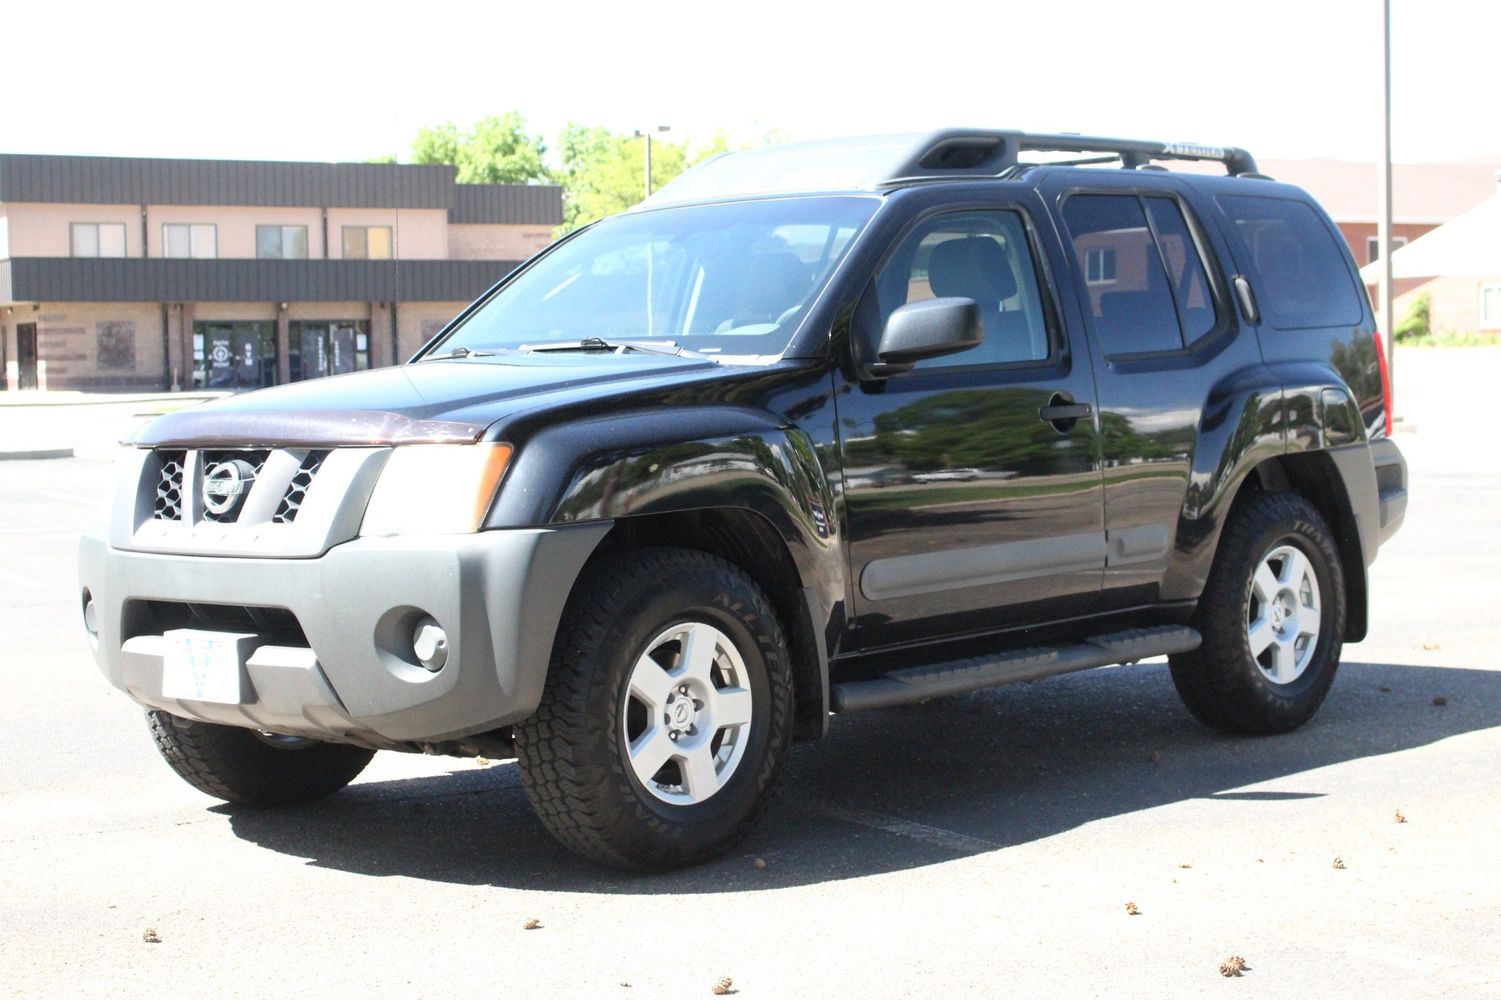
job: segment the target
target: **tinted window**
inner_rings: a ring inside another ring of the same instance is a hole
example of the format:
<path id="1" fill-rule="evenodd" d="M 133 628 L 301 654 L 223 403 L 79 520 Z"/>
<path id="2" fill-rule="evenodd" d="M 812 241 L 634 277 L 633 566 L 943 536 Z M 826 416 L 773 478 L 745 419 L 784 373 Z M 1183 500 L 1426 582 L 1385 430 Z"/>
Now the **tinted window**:
<path id="1" fill-rule="evenodd" d="M 1171 289 L 1178 308 L 1185 342 L 1191 344 L 1213 330 L 1217 324 L 1217 316 L 1203 259 L 1192 237 L 1179 204 L 1172 198 L 1149 197 L 1143 199 L 1156 232 L 1159 248 L 1166 266 Z"/>
<path id="2" fill-rule="evenodd" d="M 922 224 L 905 238 L 875 281 L 880 315 L 869 324 L 872 343 L 892 311 L 906 303 L 941 297 L 972 298 L 979 307 L 984 327 L 983 343 L 971 350 L 921 363 L 922 368 L 1042 361 L 1052 354 L 1040 291 L 1022 217 L 1013 211 L 955 213 L 939 216 Z"/>
<path id="3" fill-rule="evenodd" d="M 1086 286 L 1097 335 L 1106 356 L 1180 350 L 1184 345 L 1174 298 L 1141 201 L 1133 195 L 1075 195 L 1067 200 L 1062 211 L 1072 239 L 1079 274 L 1086 275 Z"/>
<path id="4" fill-rule="evenodd" d="M 1291 199 L 1233 196 L 1217 199 L 1231 221 L 1249 259 L 1257 300 L 1271 325 L 1283 329 L 1351 325 L 1361 321 L 1363 310 L 1340 244 L 1318 213 L 1309 204 Z"/>

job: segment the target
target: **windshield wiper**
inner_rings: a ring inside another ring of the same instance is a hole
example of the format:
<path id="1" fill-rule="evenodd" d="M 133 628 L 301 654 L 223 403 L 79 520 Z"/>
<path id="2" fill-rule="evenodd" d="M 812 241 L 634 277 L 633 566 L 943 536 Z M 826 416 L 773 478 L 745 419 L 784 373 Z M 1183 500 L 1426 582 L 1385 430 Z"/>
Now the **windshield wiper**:
<path id="1" fill-rule="evenodd" d="M 478 350 L 463 346 L 459 346 L 446 353 L 428 355 L 420 361 L 461 359 L 473 357 L 484 357 L 497 356 L 503 352 L 495 350 Z"/>
<path id="2" fill-rule="evenodd" d="M 670 340 L 658 341 L 632 340 L 608 340 L 598 337 L 587 337 L 577 341 L 547 342 L 521 345 L 520 350 L 527 353 L 546 352 L 592 351 L 622 354 L 631 351 L 656 355 L 711 360 L 708 356 L 682 347 Z"/>

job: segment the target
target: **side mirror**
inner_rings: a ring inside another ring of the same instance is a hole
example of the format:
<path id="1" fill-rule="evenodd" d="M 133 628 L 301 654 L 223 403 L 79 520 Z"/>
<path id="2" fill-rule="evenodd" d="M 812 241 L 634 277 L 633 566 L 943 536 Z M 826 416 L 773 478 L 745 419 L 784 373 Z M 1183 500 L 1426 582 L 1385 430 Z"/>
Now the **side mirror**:
<path id="1" fill-rule="evenodd" d="M 908 370 L 918 361 L 964 351 L 979 346 L 983 337 L 983 326 L 978 306 L 974 300 L 967 298 L 939 298 L 909 303 L 896 309 L 885 323 L 876 352 L 878 363 L 870 367 L 869 375 L 882 378 Z"/>

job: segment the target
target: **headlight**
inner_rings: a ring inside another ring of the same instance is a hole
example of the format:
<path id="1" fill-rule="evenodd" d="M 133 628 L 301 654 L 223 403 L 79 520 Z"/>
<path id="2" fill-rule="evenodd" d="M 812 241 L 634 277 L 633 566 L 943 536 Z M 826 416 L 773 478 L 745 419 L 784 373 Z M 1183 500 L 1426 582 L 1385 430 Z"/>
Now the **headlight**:
<path id="1" fill-rule="evenodd" d="M 395 447 L 381 474 L 362 520 L 361 536 L 430 533 L 463 533 L 477 530 L 487 512 L 513 451 L 509 444 L 482 444 L 478 445 L 411 445 Z"/>

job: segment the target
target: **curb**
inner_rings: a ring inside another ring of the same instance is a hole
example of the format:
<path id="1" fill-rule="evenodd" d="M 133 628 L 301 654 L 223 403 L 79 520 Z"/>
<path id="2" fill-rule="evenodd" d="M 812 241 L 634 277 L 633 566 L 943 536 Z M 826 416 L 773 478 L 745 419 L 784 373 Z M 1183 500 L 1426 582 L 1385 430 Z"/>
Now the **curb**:
<path id="1" fill-rule="evenodd" d="M 74 457 L 74 448 L 53 448 L 51 449 L 34 449 L 0 450 L 0 461 L 9 460 L 36 460 L 70 458 Z"/>

